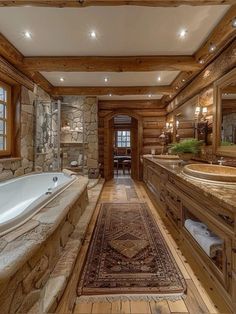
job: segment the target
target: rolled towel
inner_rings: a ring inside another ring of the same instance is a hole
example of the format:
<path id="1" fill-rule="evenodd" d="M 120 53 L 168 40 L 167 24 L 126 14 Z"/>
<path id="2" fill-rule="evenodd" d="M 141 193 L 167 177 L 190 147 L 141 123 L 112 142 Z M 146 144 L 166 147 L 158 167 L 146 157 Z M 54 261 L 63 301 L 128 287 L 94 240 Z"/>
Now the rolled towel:
<path id="1" fill-rule="evenodd" d="M 203 235 L 208 236 L 213 236 L 213 233 L 208 230 L 204 228 L 198 227 L 193 227 L 193 233 L 195 234 L 199 234 L 205 236 Z"/>
<path id="2" fill-rule="evenodd" d="M 186 229 L 193 232 L 193 229 L 196 228 L 204 230 L 207 230 L 207 226 L 203 223 L 196 221 L 195 221 L 191 219 L 187 219 L 184 224 Z"/>

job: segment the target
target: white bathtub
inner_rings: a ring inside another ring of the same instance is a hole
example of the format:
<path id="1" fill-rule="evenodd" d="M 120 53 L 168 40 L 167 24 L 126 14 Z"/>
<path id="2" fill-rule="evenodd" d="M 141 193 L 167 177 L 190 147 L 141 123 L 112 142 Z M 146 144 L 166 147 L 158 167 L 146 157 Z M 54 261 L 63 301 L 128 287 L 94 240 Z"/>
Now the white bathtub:
<path id="1" fill-rule="evenodd" d="M 29 219 L 39 211 L 44 206 L 70 185 L 77 178 L 74 176 L 70 176 L 63 173 L 56 172 L 54 173 L 46 173 L 32 174 L 16 178 L 0 183 L 0 236 L 18 227 Z"/>

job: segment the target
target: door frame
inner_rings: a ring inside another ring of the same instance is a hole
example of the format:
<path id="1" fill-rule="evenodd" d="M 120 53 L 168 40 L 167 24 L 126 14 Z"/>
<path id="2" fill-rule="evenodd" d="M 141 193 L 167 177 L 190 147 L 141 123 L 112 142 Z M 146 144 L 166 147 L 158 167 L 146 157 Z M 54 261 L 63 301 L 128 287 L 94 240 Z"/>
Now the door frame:
<path id="1" fill-rule="evenodd" d="M 113 111 L 104 118 L 104 177 L 107 181 L 113 178 L 114 174 L 113 153 L 112 155 L 113 149 L 112 145 L 113 141 L 113 128 L 110 127 L 111 123 L 110 122 L 111 119 L 118 115 L 127 115 L 137 120 L 138 124 L 137 131 L 138 136 L 137 147 L 137 173 L 136 177 L 138 180 L 142 180 L 142 169 L 141 158 L 143 143 L 143 120 L 141 116 L 129 110 L 123 109 L 119 109 L 121 110 L 117 110 Z"/>

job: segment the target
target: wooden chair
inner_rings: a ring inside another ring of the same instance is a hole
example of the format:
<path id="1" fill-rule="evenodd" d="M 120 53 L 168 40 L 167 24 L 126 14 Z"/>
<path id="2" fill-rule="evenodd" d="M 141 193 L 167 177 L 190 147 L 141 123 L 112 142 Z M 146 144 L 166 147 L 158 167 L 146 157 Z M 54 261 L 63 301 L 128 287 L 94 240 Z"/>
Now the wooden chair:
<path id="1" fill-rule="evenodd" d="M 128 169 L 128 173 L 130 173 L 131 167 L 131 160 L 125 160 L 122 162 L 123 174 L 125 174 L 125 169 L 127 168 Z"/>
<path id="2" fill-rule="evenodd" d="M 119 164 L 118 160 L 114 160 L 114 169 L 116 169 L 116 172 L 118 176 Z"/>

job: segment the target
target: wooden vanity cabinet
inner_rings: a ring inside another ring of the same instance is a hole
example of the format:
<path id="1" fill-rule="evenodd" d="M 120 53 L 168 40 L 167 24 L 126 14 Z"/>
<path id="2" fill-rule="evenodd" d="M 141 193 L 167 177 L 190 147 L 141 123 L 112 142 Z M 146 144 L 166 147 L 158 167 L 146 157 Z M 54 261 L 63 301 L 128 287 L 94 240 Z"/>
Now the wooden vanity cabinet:
<path id="1" fill-rule="evenodd" d="M 219 292 L 234 314 L 236 311 L 236 236 L 235 227 L 236 209 L 233 211 L 223 204 L 214 200 L 205 193 L 195 186 L 159 164 L 148 159 L 144 159 L 144 180 L 154 199 L 165 215 L 169 220 L 174 228 L 174 230 L 178 232 L 180 240 L 182 246 L 202 268 L 200 269 L 205 269 L 208 278 Z M 215 257 L 209 257 L 192 235 L 185 227 L 184 222 L 189 218 L 204 223 L 212 233 L 222 240 L 222 245 Z"/>

